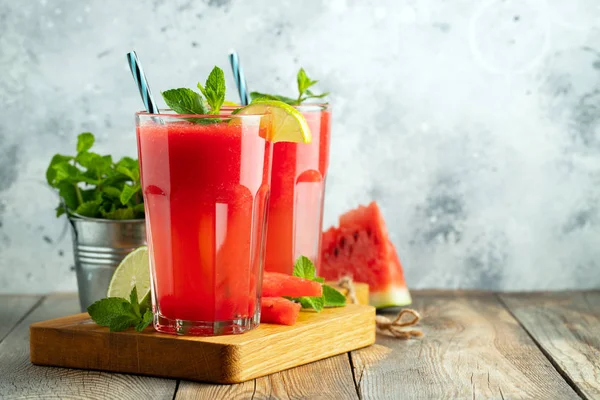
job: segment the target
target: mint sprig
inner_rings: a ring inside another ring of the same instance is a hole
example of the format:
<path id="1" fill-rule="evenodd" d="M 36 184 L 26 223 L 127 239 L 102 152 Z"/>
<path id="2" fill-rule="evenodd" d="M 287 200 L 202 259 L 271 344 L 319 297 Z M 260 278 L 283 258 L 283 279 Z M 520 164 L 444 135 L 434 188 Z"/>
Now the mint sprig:
<path id="1" fill-rule="evenodd" d="M 291 299 L 298 302 L 302 305 L 302 308 L 313 309 L 318 312 L 322 310 L 325 307 L 342 307 L 346 305 L 346 299 L 344 295 L 329 285 L 323 284 L 324 279 L 316 276 L 316 269 L 312 261 L 308 258 L 304 256 L 300 256 L 295 263 L 293 271 L 293 276 L 294 276 L 322 283 L 323 293 L 322 297 L 302 297 Z"/>
<path id="2" fill-rule="evenodd" d="M 200 94 L 188 88 L 178 88 L 176 89 L 172 89 L 162 92 L 161 94 L 166 104 L 174 111 L 179 114 L 194 114 L 203 115 L 207 114 L 207 110 L 204 104 L 204 102 Z"/>
<path id="3" fill-rule="evenodd" d="M 193 114 L 197 115 L 218 114 L 225 101 L 226 88 L 224 72 L 220 68 L 215 66 L 209 75 L 204 85 L 197 83 L 197 88 L 200 90 L 201 94 L 189 88 L 177 88 L 161 92 L 162 97 L 169 108 L 179 114 Z M 188 121 L 203 124 L 216 122 L 220 122 L 220 119 L 210 119 L 192 118 Z"/>
<path id="4" fill-rule="evenodd" d="M 320 94 L 316 94 L 309 89 L 319 81 L 310 79 L 303 68 L 300 68 L 297 74 L 298 97 L 294 98 L 278 95 L 269 94 L 258 92 L 251 92 L 250 94 L 252 101 L 261 100 L 278 100 L 291 105 L 300 105 L 310 99 L 317 99 L 324 98 L 330 94 L 327 92 Z"/>
<path id="5" fill-rule="evenodd" d="M 58 190 L 61 200 L 59 205 L 56 209 L 57 217 L 67 212 L 93 218 L 120 219 L 144 218 L 143 197 L 141 192 L 139 162 L 129 157 L 124 157 L 115 163 L 110 155 L 101 155 L 91 151 L 95 141 L 94 135 L 88 131 L 77 136 L 76 156 L 57 154 L 53 156 L 46 171 L 46 177 L 48 184 Z"/>
<path id="6" fill-rule="evenodd" d="M 109 327 L 111 332 L 117 332 L 122 331 L 130 327 L 135 327 L 136 331 L 141 332 L 153 321 L 153 314 L 148 305 L 144 304 L 140 305 L 138 299 L 137 290 L 135 285 L 131 292 L 129 301 L 123 298 L 113 297 L 105 298 L 98 301 L 89 306 L 87 310 L 93 320 L 99 325 Z"/>
<path id="7" fill-rule="evenodd" d="M 209 75 L 204 86 L 201 85 L 201 83 L 197 83 L 197 88 L 201 91 L 210 107 L 209 114 L 219 114 L 221 108 L 225 100 L 226 86 L 224 72 L 219 68 L 215 66 Z"/>

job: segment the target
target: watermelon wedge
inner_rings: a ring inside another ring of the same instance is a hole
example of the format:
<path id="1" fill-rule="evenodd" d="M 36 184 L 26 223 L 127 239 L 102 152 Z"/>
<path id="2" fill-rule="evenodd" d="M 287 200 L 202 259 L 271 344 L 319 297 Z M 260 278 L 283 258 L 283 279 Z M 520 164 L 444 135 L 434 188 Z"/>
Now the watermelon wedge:
<path id="1" fill-rule="evenodd" d="M 307 296 L 322 297 L 322 284 L 318 282 L 281 273 L 271 272 L 264 272 L 263 278 L 262 293 L 262 297 L 281 297 L 285 296 L 290 297 L 298 297 Z"/>
<path id="2" fill-rule="evenodd" d="M 263 297 L 261 300 L 261 323 L 268 323 L 284 325 L 293 325 L 295 324 L 301 308 L 301 305 L 281 297 Z"/>
<path id="3" fill-rule="evenodd" d="M 411 303 L 411 297 L 405 282 L 402 267 L 395 249 L 389 238 L 383 217 L 376 203 L 372 202 L 367 206 L 361 206 L 342 215 L 339 220 L 339 227 L 333 227 L 323 233 L 322 242 L 322 255 L 319 275 L 328 280 L 336 280 L 345 275 L 350 275 L 355 281 L 368 283 L 370 288 L 369 303 L 377 308 L 396 306 L 403 306 Z"/>

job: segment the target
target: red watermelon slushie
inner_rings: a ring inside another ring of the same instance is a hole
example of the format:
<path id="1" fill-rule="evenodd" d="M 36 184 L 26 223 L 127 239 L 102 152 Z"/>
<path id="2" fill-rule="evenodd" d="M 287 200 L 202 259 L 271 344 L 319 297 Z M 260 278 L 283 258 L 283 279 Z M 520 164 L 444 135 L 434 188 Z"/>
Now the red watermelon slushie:
<path id="1" fill-rule="evenodd" d="M 142 185 L 145 200 L 147 232 L 153 283 L 154 325 L 157 331 L 169 333 L 207 335 L 245 332 L 259 324 L 260 290 L 265 234 L 265 224 L 271 166 L 272 144 L 266 141 L 268 124 L 261 124 L 262 115 L 236 116 L 211 116 L 137 113 L 137 136 Z"/>

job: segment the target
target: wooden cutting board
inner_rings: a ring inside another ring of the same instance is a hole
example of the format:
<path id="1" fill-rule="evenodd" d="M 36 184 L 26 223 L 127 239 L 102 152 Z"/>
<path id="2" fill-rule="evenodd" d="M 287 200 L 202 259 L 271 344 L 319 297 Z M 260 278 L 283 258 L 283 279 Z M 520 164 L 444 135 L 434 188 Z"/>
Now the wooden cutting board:
<path id="1" fill-rule="evenodd" d="M 30 359 L 33 364 L 137 374 L 220 383 L 238 383 L 367 346 L 375 343 L 375 310 L 372 306 L 353 304 L 345 307 L 326 309 L 319 313 L 302 311 L 295 326 L 262 324 L 256 329 L 240 335 L 205 337 L 178 336 L 157 333 L 150 327 L 140 334 L 132 329 L 124 332 L 112 332 L 94 323 L 86 313 L 35 323 L 30 326 Z"/>

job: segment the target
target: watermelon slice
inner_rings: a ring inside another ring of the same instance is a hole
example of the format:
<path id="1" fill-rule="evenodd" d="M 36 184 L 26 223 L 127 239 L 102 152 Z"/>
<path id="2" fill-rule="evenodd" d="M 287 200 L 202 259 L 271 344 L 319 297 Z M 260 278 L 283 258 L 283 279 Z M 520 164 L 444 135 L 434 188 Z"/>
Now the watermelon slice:
<path id="1" fill-rule="evenodd" d="M 411 297 L 405 282 L 402 267 L 394 247 L 389 238 L 383 217 L 376 203 L 372 202 L 367 206 L 361 206 L 342 215 L 339 220 L 339 227 L 333 227 L 323 233 L 322 242 L 322 255 L 319 275 L 328 280 L 337 280 L 345 275 L 350 275 L 355 281 L 368 283 L 370 291 L 369 303 L 377 308 L 381 308 L 393 306 L 403 306 L 411 303 Z"/>
<path id="2" fill-rule="evenodd" d="M 264 272 L 262 290 L 262 296 L 267 297 L 281 297 L 285 296 L 290 297 L 298 297 L 307 296 L 322 297 L 322 287 L 321 283 L 314 281 L 281 273 L 271 272 Z"/>
<path id="3" fill-rule="evenodd" d="M 295 324 L 301 308 L 301 305 L 281 297 L 263 297 L 261 300 L 261 323 L 269 323 L 285 325 L 293 325 Z"/>

